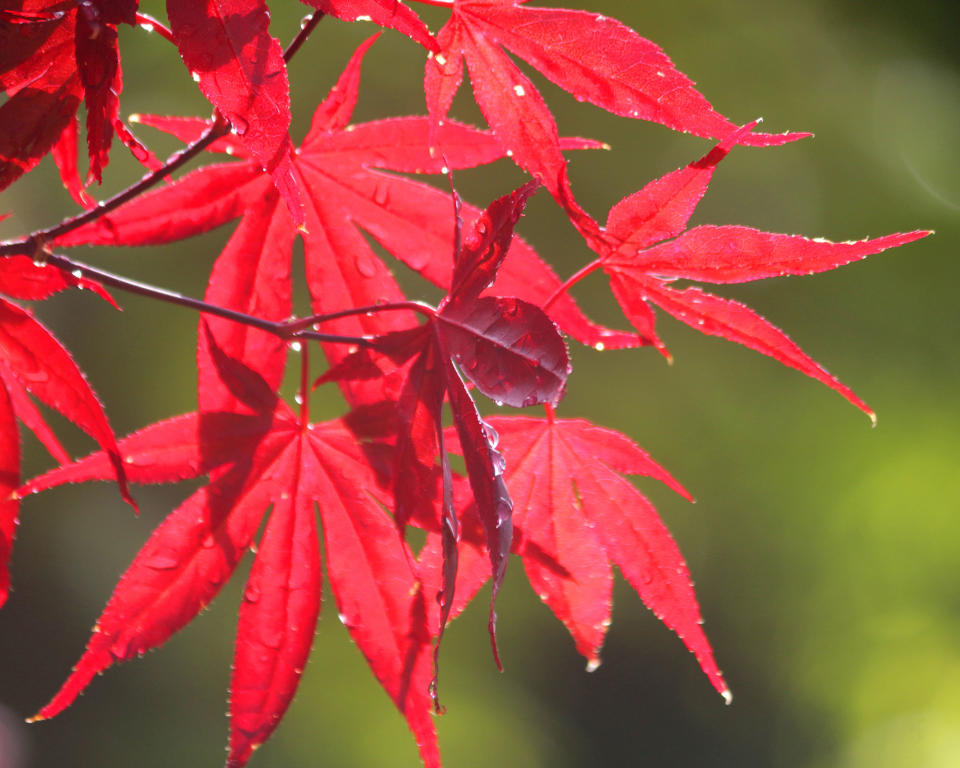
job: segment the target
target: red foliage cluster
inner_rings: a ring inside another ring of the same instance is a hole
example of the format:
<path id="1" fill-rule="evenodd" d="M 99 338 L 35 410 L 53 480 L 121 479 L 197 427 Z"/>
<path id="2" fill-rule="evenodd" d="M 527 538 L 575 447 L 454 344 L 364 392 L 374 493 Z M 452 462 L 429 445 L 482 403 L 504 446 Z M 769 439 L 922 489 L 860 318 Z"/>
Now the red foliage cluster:
<path id="1" fill-rule="evenodd" d="M 65 349 L 24 307 L 0 297 L 0 604 L 9 592 L 8 566 L 21 497 L 65 482 L 116 479 L 128 500 L 127 483 L 165 483 L 204 475 L 210 480 L 169 515 L 124 573 L 69 680 L 34 719 L 60 713 L 103 669 L 163 643 L 212 601 L 248 549 L 257 551 L 239 614 L 230 704 L 230 766 L 241 766 L 274 729 L 291 701 L 309 654 L 320 607 L 322 552 L 338 611 L 373 672 L 408 721 L 428 767 L 440 764 L 431 710 L 436 704 L 437 652 L 444 627 L 489 579 L 495 601 L 511 551 L 521 557 L 533 589 L 569 629 L 579 651 L 595 666 L 609 621 L 614 564 L 658 617 L 681 637 L 719 693 L 730 696 L 705 637 L 686 564 L 649 501 L 623 475 L 650 475 L 690 498 L 672 477 L 624 435 L 583 421 L 555 418 L 571 368 L 564 336 L 599 349 L 651 346 L 668 355 L 656 331 L 653 304 L 703 333 L 739 342 L 821 381 L 873 416 L 866 405 L 769 322 L 741 304 L 675 282 L 731 283 L 826 270 L 927 235 L 921 231 L 847 243 L 760 232 L 743 226 L 686 226 L 719 161 L 737 145 L 770 146 L 802 138 L 807 134 L 761 134 L 718 113 L 657 46 L 613 19 L 582 11 L 530 7 L 522 0 L 421 0 L 450 10 L 449 21 L 433 36 L 411 7 L 397 0 L 306 0 L 316 11 L 286 52 L 270 32 L 266 0 L 166 0 L 170 28 L 137 13 L 137 0 L 13 0 L 0 9 L 0 189 L 52 154 L 69 194 L 86 210 L 48 229 L 0 245 L 0 293 L 33 302 L 70 288 L 133 290 L 200 309 L 197 411 L 152 425 L 116 442 L 99 401 Z M 648 184 L 612 207 L 602 227 L 576 202 L 562 152 L 603 146 L 590 140 L 561 138 L 544 98 L 506 53 L 510 51 L 576 97 L 622 117 L 647 120 L 719 142 L 705 157 Z M 425 49 L 426 117 L 397 117 L 351 125 L 368 39 L 356 50 L 296 150 L 289 137 L 290 99 L 286 65 L 324 15 L 370 21 L 405 35 Z M 156 29 L 172 43 L 215 112 L 210 119 L 141 115 L 140 120 L 185 142 L 186 148 L 160 164 L 118 117 L 122 81 L 116 24 Z M 71 246 L 167 244 L 234 221 L 240 220 L 211 273 L 204 301 L 174 296 L 80 264 L 55 250 Z M 514 231 L 528 197 L 544 186 L 597 257 L 564 283 Z M 489 163 L 510 156 L 533 180 L 481 210 L 415 178 Z M 566 290 L 599 268 L 634 330 L 609 330 L 586 319 Z M 114 132 L 153 173 L 98 207 L 87 190 L 107 165 Z M 42 418 L 30 395 L 66 416 L 96 440 L 103 451 L 73 462 Z M 404 295 L 365 236 L 447 293 L 436 308 Z M 36 434 L 61 466 L 21 486 L 17 418 Z M 338 421 L 311 423 L 307 405 L 312 384 L 338 385 L 351 409 Z M 291 249 L 301 239 L 313 316 L 292 319 Z M 465 66 L 488 131 L 447 117 Z M 276 394 L 291 349 L 303 362 L 298 412 Z M 545 417 L 480 416 L 475 393 L 512 407 L 545 406 Z M 229 156 L 171 182 L 171 174 L 205 149 Z M 308 344 L 318 341 L 330 367 L 316 383 L 307 379 Z M 77 109 L 84 102 L 89 174 L 79 180 Z M 414 552 L 403 535 L 409 524 L 427 530 L 426 545 Z M 451 471 L 450 453 L 464 456 L 465 477 Z M 489 628 L 496 655 L 493 603 Z"/>

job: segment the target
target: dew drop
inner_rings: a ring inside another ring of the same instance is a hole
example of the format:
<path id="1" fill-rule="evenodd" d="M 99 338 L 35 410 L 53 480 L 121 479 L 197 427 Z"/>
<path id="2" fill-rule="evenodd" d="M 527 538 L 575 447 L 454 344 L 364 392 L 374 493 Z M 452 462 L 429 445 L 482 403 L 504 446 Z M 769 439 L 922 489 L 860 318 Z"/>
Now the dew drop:
<path id="1" fill-rule="evenodd" d="M 496 449 L 499 442 L 499 435 L 495 428 L 486 422 L 481 422 L 481 424 L 486 441 L 491 449 Z"/>
<path id="2" fill-rule="evenodd" d="M 494 400 L 494 404 L 499 407 L 503 407 L 504 403 L 503 401 L 499 400 Z"/>
<path id="3" fill-rule="evenodd" d="M 379 184 L 375 186 L 373 198 L 376 205 L 384 206 L 389 202 L 390 196 L 389 187 L 385 184 Z"/>
<path id="4" fill-rule="evenodd" d="M 514 154 L 512 149 L 507 149 L 505 153 L 507 157 L 513 157 Z"/>
<path id="5" fill-rule="evenodd" d="M 372 278 L 377 275 L 377 271 L 373 256 L 364 249 L 356 251 L 355 260 L 355 265 L 357 270 L 363 277 Z"/>
<path id="6" fill-rule="evenodd" d="M 271 628 L 261 625 L 260 632 L 260 640 L 263 645 L 269 648 L 276 649 L 281 647 L 283 636 L 283 630 Z"/>
<path id="7" fill-rule="evenodd" d="M 150 556 L 144 560 L 144 565 L 155 570 L 170 570 L 176 568 L 178 564 L 178 560 L 170 555 L 162 554 L 163 553 Z"/>
<path id="8" fill-rule="evenodd" d="M 149 23 L 143 23 L 139 25 L 145 32 L 151 33 L 155 31 L 154 25 Z"/>
<path id="9" fill-rule="evenodd" d="M 436 54 L 434 58 L 439 66 L 445 66 L 446 62 L 446 59 L 442 53 L 440 54 Z"/>
<path id="10" fill-rule="evenodd" d="M 513 86 L 514 93 L 519 97 L 525 96 L 525 90 L 522 84 L 517 84 Z"/>
<path id="11" fill-rule="evenodd" d="M 594 345 L 594 349 L 601 352 L 605 350 L 605 344 L 602 342 L 598 342 Z"/>
<path id="12" fill-rule="evenodd" d="M 200 81 L 200 76 L 198 72 L 193 71 L 192 73 L 191 71 L 191 77 L 194 81 L 195 82 L 199 83 Z"/>
<path id="13" fill-rule="evenodd" d="M 592 673 L 596 671 L 600 667 L 601 663 L 600 659 L 591 659 L 587 664 L 585 668 L 588 673 Z"/>
<path id="14" fill-rule="evenodd" d="M 249 603 L 254 603 L 258 602 L 261 596 L 261 592 L 259 586 L 252 584 L 248 584 L 244 592 L 243 599 Z"/>
<path id="15" fill-rule="evenodd" d="M 302 344 L 298 341 L 294 341 L 289 344 L 290 349 L 295 352 L 302 352 Z"/>
<path id="16" fill-rule="evenodd" d="M 233 132 L 240 136 L 244 136 L 247 132 L 249 128 L 249 124 L 246 119 L 239 115 L 233 115 L 230 119 Z"/>
<path id="17" fill-rule="evenodd" d="M 30 382 L 37 383 L 44 383 L 48 381 L 49 377 L 47 372 L 40 369 L 32 371 L 20 371 L 20 376 Z"/>

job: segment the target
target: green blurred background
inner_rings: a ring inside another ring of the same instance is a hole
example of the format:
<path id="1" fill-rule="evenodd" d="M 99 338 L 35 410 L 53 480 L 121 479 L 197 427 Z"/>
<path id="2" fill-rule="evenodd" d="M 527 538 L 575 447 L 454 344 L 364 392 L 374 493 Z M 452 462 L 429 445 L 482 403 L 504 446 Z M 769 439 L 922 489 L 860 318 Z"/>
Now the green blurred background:
<path id="1" fill-rule="evenodd" d="M 773 150 L 736 149 L 721 167 L 693 223 L 733 223 L 841 240 L 922 228 L 937 229 L 933 238 L 828 274 L 732 287 L 717 292 L 745 301 L 781 327 L 877 410 L 879 427 L 826 388 L 767 359 L 661 317 L 661 333 L 677 359 L 670 367 L 651 349 L 609 354 L 575 348 L 575 369 L 560 415 L 583 416 L 631 435 L 690 488 L 699 501 L 693 507 L 652 482 L 642 482 L 681 546 L 696 580 L 707 631 L 736 699 L 726 708 L 683 647 L 620 582 L 603 667 L 589 675 L 563 628 L 531 592 L 516 560 L 501 596 L 499 624 L 506 674 L 499 675 L 489 657 L 482 606 L 475 606 L 450 628 L 444 649 L 441 745 L 447 766 L 773 766 L 787 768 L 951 768 L 960 764 L 960 548 L 957 384 L 960 379 L 957 251 L 960 244 L 960 62 L 955 36 L 960 17 L 955 0 L 906 3 L 853 0 L 619 2 L 591 0 L 589 9 L 619 18 L 662 46 L 721 111 L 740 123 L 763 115 L 766 131 L 811 130 L 817 138 Z M 155 524 L 194 487 L 141 488 L 138 520 L 107 485 L 62 489 L 25 501 L 13 565 L 15 592 L 0 615 L 0 768 L 217 766 L 226 740 L 225 701 L 241 573 L 210 610 L 160 650 L 99 678 L 72 709 L 48 724 L 22 724 L 62 683 L 119 575 Z M 119 315 L 88 294 L 59 296 L 36 310 L 70 348 L 102 397 L 118 434 L 193 408 L 195 315 L 122 295 Z M 328 599 L 302 689 L 274 737 L 252 760 L 253 766 L 417 766 L 414 740 L 350 642 Z M 539 80 L 563 132 L 608 140 L 614 151 L 579 154 L 571 163 L 575 191 L 595 216 L 651 179 L 701 155 L 711 143 L 656 126 L 610 117 Z M 208 109 L 164 40 L 124 28 L 125 112 L 205 113 Z M 77 257 L 196 296 L 231 227 L 170 248 L 78 251 Z M 398 34 L 386 34 L 369 53 L 356 121 L 422 111 L 422 51 Z M 296 139 L 354 46 L 374 29 L 325 20 L 293 66 Z M 5 238 L 55 222 L 73 210 L 48 160 L 35 173 L 0 196 L 0 211 L 16 211 L 0 230 Z M 566 276 L 590 257 L 545 193 L 534 199 L 519 230 Z M 515 167 L 502 163 L 457 177 L 465 198 L 482 205 L 522 180 Z M 599 275 L 578 286 L 576 295 L 597 319 L 624 324 Z M 273 34 L 289 39 L 305 7 L 290 0 L 275 2 Z M 106 195 L 142 173 L 118 147 L 109 170 Z M 26 476 L 42 471 L 50 461 L 31 437 L 24 438 Z M 313 409 L 321 419 L 338 415 L 340 404 L 319 392 Z M 60 430 L 75 455 L 92 446 L 67 427 Z M 460 119 L 480 120 L 463 93 L 453 110 Z M 163 154 L 175 145 L 143 128 L 139 133 Z M 426 7 L 423 14 L 436 30 L 445 13 Z M 143 10 L 163 17 L 162 2 L 142 0 Z"/>

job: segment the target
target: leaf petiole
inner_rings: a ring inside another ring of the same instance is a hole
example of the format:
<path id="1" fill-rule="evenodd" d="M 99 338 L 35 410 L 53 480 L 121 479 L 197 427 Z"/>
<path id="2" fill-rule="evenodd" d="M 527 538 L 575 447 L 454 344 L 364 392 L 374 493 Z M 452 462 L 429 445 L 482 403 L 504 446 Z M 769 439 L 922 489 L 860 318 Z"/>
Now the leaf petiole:
<path id="1" fill-rule="evenodd" d="M 291 331 L 298 332 L 316 324 L 346 317 L 361 315 L 369 315 L 377 312 L 406 310 L 415 312 L 427 318 L 436 318 L 437 310 L 429 304 L 419 301 L 405 301 L 403 302 L 393 302 L 357 307 L 336 312 L 316 315 L 288 322 L 284 325 Z"/>
<path id="2" fill-rule="evenodd" d="M 598 258 L 583 267 L 572 275 L 558 288 L 554 292 L 542 306 L 545 311 L 549 310 L 550 306 L 565 292 L 569 290 L 572 286 L 586 277 L 602 266 L 603 258 Z"/>

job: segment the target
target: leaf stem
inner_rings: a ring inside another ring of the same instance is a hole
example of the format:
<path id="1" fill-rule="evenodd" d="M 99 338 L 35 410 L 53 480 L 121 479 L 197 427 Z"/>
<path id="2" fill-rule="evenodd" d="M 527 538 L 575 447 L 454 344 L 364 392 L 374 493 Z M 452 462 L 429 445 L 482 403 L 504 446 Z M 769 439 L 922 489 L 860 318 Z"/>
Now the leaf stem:
<path id="1" fill-rule="evenodd" d="M 582 268 L 569 277 L 548 299 L 542 307 L 544 311 L 547 311 L 557 298 L 575 284 L 602 266 L 603 258 L 598 258 Z"/>
<path id="2" fill-rule="evenodd" d="M 299 50 L 322 19 L 327 14 L 323 11 L 317 10 L 301 23 L 301 29 L 286 48 L 283 55 L 284 61 L 288 63 Z"/>
<path id="3" fill-rule="evenodd" d="M 351 316 L 387 311 L 409 310 L 428 318 L 436 317 L 437 310 L 425 302 L 415 301 L 404 301 L 362 306 L 331 313 L 316 315 L 288 322 L 287 327 L 292 330 L 299 331 L 315 324 Z"/>
<path id="4" fill-rule="evenodd" d="M 300 425 L 302 430 L 306 430 L 309 425 L 309 402 L 311 391 L 309 376 L 309 347 L 302 344 L 300 349 L 301 361 L 301 372 L 299 393 L 300 401 Z"/>
<path id="5" fill-rule="evenodd" d="M 48 254 L 46 263 L 79 277 L 91 278 L 102 284 L 130 293 L 192 309 L 259 329 L 285 339 L 306 339 L 327 342 L 369 346 L 370 338 L 322 333 L 301 328 L 302 323 L 274 322 L 177 293 L 123 277 L 71 259 L 61 254 Z"/>
<path id="6" fill-rule="evenodd" d="M 144 29 L 148 32 L 155 32 L 170 43 L 176 44 L 172 31 L 161 22 L 155 18 L 148 14 L 138 12 L 136 15 L 136 22 L 138 26 Z"/>

